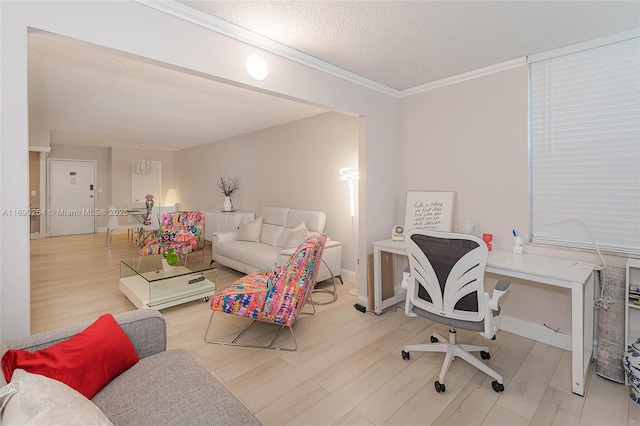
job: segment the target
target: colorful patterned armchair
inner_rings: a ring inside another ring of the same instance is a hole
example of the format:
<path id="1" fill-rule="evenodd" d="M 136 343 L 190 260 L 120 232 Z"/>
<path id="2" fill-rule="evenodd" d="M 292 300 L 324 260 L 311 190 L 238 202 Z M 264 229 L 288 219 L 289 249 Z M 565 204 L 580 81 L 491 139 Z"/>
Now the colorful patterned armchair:
<path id="1" fill-rule="evenodd" d="M 140 255 L 160 254 L 173 247 L 177 254 L 184 257 L 186 261 L 188 255 L 198 251 L 202 251 L 204 260 L 204 212 L 197 212 L 182 211 L 166 213 L 162 216 L 162 223 L 158 232 L 151 238 L 144 242 L 140 249 Z"/>
<path id="2" fill-rule="evenodd" d="M 287 263 L 275 269 L 248 275 L 234 282 L 232 286 L 225 289 L 216 295 L 211 302 L 212 315 L 205 334 L 205 341 L 209 343 L 295 351 L 297 346 L 292 327 L 313 289 L 321 262 L 321 258 L 326 242 L 326 236 L 317 234 L 311 236 L 298 247 Z M 215 312 L 235 315 L 253 319 L 232 342 L 221 342 L 208 339 Z M 237 343 L 238 339 L 257 321 L 275 324 L 280 326 L 276 334 L 268 345 L 248 344 Z M 289 328 L 293 341 L 293 347 L 275 347 L 274 343 L 285 326 Z"/>

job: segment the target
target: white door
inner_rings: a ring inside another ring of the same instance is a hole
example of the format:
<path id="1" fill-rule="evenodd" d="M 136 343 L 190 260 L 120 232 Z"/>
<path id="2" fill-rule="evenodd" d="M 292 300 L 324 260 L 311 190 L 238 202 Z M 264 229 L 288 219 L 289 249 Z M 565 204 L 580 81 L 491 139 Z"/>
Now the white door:
<path id="1" fill-rule="evenodd" d="M 55 236 L 94 233 L 95 229 L 95 161 L 49 159 L 49 202 L 47 213 L 50 236 Z"/>

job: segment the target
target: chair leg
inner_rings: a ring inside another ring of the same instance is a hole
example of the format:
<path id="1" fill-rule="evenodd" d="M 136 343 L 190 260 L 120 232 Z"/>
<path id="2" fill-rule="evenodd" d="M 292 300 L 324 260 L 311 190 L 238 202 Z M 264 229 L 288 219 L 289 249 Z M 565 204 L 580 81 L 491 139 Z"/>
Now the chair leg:
<path id="1" fill-rule="evenodd" d="M 486 364 L 479 359 L 464 350 L 459 346 L 454 347 L 454 355 L 461 358 L 491 377 L 495 379 L 501 384 L 503 383 L 503 379 L 501 375 L 496 372 L 492 369 Z"/>
<path id="2" fill-rule="evenodd" d="M 110 239 L 110 235 L 111 231 L 108 227 L 107 230 L 105 243 L 105 247 L 110 248 L 111 248 Z"/>
<path id="3" fill-rule="evenodd" d="M 329 304 L 334 302 L 338 300 L 336 282 L 336 277 L 326 261 L 323 259 L 321 259 L 322 263 L 326 266 L 329 271 L 332 278 L 333 284 L 333 291 L 325 289 L 313 289 L 312 292 L 319 293 L 326 293 L 332 295 L 332 298 L 326 301 L 316 302 L 311 301 L 312 304 L 323 305 Z"/>
<path id="4" fill-rule="evenodd" d="M 439 383 L 444 385 L 444 380 L 452 362 L 457 356 L 486 374 L 496 379 L 497 383 L 502 384 L 503 380 L 502 376 L 492 369 L 481 360 L 471 354 L 470 352 L 479 352 L 483 351 L 488 352 L 488 347 L 468 344 L 458 344 L 455 328 L 450 328 L 448 340 L 433 332 L 433 337 L 437 339 L 438 343 L 409 345 L 405 346 L 403 353 L 403 359 L 405 355 L 404 352 L 409 352 L 413 351 L 420 352 L 441 352 L 445 353 L 445 357 L 439 377 Z"/>
<path id="5" fill-rule="evenodd" d="M 303 312 L 302 310 L 298 313 L 300 314 L 311 315 L 311 316 L 316 314 L 316 312 L 315 305 L 318 303 L 314 303 L 312 299 L 312 292 L 311 292 L 308 297 L 307 301 L 308 301 L 312 308 L 312 312 Z M 303 307 L 307 305 L 306 301 L 305 304 Z"/>
<path id="6" fill-rule="evenodd" d="M 289 351 L 297 351 L 297 341 L 292 326 L 284 325 L 280 325 L 275 335 L 270 341 L 269 345 L 255 345 L 238 343 L 238 340 L 257 322 L 263 322 L 254 319 L 240 331 L 238 335 L 230 342 L 215 341 L 208 339 L 209 332 L 212 328 L 215 311 L 213 311 L 205 333 L 204 340 L 207 343 L 218 344 L 232 346 L 237 346 L 254 348 L 265 349 Z M 285 327 L 289 328 L 293 341 L 293 347 L 286 347 L 272 346 Z M 269 323 L 269 324 L 278 325 L 278 324 Z"/>
<path id="7" fill-rule="evenodd" d="M 205 342 L 212 343 L 208 341 L 207 337 L 209 333 L 209 331 L 212 325 L 213 317 L 215 312 L 212 311 L 212 312 L 209 323 L 208 324 L 205 334 L 204 339 Z"/>
<path id="8" fill-rule="evenodd" d="M 455 347 L 447 344 L 446 354 L 441 370 L 439 377 L 439 383 L 444 384 L 444 380 L 447 373 L 456 354 Z"/>

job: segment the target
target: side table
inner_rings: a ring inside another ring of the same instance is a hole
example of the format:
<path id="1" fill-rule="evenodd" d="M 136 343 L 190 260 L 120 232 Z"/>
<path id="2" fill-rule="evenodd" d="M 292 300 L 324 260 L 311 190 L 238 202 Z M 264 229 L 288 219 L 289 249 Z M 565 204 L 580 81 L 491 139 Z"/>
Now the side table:
<path id="1" fill-rule="evenodd" d="M 255 219 L 255 212 L 235 210 L 229 212 L 219 211 L 209 212 L 205 212 L 205 224 L 206 228 L 205 239 L 211 242 L 212 235 L 214 232 L 229 231 L 233 231 L 237 230 L 243 217 L 247 217 L 250 221 Z"/>

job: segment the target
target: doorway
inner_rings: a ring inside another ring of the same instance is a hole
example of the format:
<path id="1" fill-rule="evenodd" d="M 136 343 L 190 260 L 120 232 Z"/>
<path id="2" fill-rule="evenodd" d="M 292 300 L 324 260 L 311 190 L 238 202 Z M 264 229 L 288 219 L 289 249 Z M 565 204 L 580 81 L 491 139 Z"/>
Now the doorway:
<path id="1" fill-rule="evenodd" d="M 48 159 L 49 179 L 49 200 L 47 212 L 49 236 L 56 236 L 95 233 L 95 199 L 94 192 L 96 176 L 96 162 L 92 160 L 82 160 Z"/>

